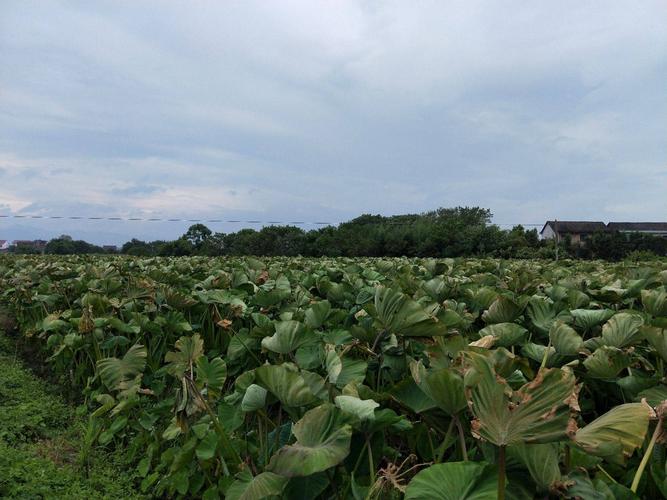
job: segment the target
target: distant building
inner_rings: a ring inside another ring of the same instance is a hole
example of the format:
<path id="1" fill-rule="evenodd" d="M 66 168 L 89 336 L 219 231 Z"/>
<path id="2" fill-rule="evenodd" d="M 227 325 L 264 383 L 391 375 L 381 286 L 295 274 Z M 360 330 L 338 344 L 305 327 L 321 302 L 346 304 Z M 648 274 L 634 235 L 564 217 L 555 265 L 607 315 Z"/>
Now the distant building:
<path id="1" fill-rule="evenodd" d="M 0 240 L 0 253 L 4 253 L 8 252 L 10 244 L 8 240 Z"/>
<path id="2" fill-rule="evenodd" d="M 572 244 L 581 244 L 587 240 L 593 233 L 607 230 L 604 222 L 597 221 L 593 222 L 587 221 L 559 221 L 547 221 L 540 232 L 542 239 L 557 239 L 560 241 L 567 237 L 569 237 Z"/>
<path id="3" fill-rule="evenodd" d="M 616 231 L 623 233 L 641 233 L 664 237 L 667 238 L 667 222 L 611 222 L 607 224 L 607 230 Z"/>
<path id="4" fill-rule="evenodd" d="M 114 245 L 103 245 L 102 247 L 105 251 L 109 252 L 113 252 L 114 253 L 119 251 L 118 246 Z"/>

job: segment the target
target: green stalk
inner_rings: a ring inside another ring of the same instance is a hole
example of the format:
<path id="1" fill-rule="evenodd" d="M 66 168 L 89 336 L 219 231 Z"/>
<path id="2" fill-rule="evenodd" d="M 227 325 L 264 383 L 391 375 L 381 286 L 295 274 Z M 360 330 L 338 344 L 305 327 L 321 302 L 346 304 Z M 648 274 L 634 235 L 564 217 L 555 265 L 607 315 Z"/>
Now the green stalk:
<path id="1" fill-rule="evenodd" d="M 351 473 L 351 478 L 354 478 L 365 452 L 368 445 L 368 440 L 366 440 L 360 451 L 359 455 L 356 461 L 353 469 Z M 347 484 L 345 490 L 343 494 L 343 498 L 347 498 L 348 493 L 351 486 L 351 479 Z"/>
<path id="2" fill-rule="evenodd" d="M 434 446 L 431 434 L 431 429 L 427 427 L 426 431 L 431 453 L 431 456 L 434 461 L 436 460 L 436 455 Z"/>
<path id="3" fill-rule="evenodd" d="M 549 352 L 549 348 L 551 347 L 551 339 L 550 339 L 546 348 L 545 351 L 540 367 L 540 371 L 546 367 L 547 360 Z"/>
<path id="4" fill-rule="evenodd" d="M 642 476 L 645 468 L 648 463 L 654 447 L 656 441 L 661 431 L 662 425 L 662 418 L 660 418 L 657 423 L 653 434 L 645 453 L 639 466 L 635 474 L 631 487 L 631 492 L 636 493 Z"/>
<path id="5" fill-rule="evenodd" d="M 372 485 L 375 481 L 375 469 L 372 452 L 372 448 L 370 444 L 369 437 L 367 435 L 366 440 L 369 466 L 371 482 Z"/>
<path id="6" fill-rule="evenodd" d="M 505 447 L 503 444 L 499 449 L 498 466 L 498 487 L 497 496 L 498 500 L 505 500 Z"/>
<path id="7" fill-rule="evenodd" d="M 187 382 L 190 386 L 191 393 L 195 395 L 199 400 L 211 419 L 215 429 L 222 443 L 223 448 L 228 454 L 232 456 L 234 465 L 239 466 L 242 462 L 242 460 L 235 449 L 220 422 L 217 416 L 213 411 L 208 403 L 201 395 L 201 394 L 194 384 L 193 380 L 186 377 Z M 223 467 L 228 475 L 229 473 L 225 462 L 221 455 Z"/>
<path id="8" fill-rule="evenodd" d="M 455 418 L 455 424 L 458 430 L 461 449 L 463 461 L 468 461 L 467 448 L 466 449 L 465 438 L 464 433 L 460 422 L 457 415 Z"/>
<path id="9" fill-rule="evenodd" d="M 443 457 L 446 450 L 445 448 L 447 441 L 448 441 L 454 426 L 454 418 L 451 419 L 451 420 L 443 441 L 442 446 L 443 447 L 442 451 L 435 461 L 436 463 L 440 463 L 441 462 Z"/>

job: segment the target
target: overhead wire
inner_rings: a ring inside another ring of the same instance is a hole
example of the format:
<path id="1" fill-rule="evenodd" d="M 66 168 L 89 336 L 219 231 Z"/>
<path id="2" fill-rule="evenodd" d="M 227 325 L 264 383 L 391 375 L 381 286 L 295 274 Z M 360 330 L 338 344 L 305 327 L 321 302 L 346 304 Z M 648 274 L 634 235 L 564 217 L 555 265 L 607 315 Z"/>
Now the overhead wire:
<path id="1" fill-rule="evenodd" d="M 0 214 L 0 219 L 29 219 L 74 220 L 101 221 L 140 222 L 180 222 L 203 223 L 221 223 L 275 225 L 306 225 L 329 226 L 341 224 L 348 221 L 330 222 L 332 221 L 305 221 L 251 220 L 230 219 L 186 218 L 140 217 L 96 216 L 91 216 L 71 215 L 67 216 L 59 215 L 39 215 L 17 214 Z M 541 227 L 544 223 L 492 223 L 492 225 L 512 227 L 520 225 L 527 227 Z M 407 221 L 393 221 L 389 220 L 382 223 L 392 225 L 407 225 L 415 223 L 411 220 Z M 375 223 L 374 221 L 368 221 L 369 225 Z"/>

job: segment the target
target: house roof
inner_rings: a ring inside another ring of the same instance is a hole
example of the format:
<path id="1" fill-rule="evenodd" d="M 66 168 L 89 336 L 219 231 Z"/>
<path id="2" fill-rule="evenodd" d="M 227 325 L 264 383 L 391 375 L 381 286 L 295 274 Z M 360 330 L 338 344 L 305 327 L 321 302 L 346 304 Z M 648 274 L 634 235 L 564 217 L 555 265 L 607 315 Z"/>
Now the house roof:
<path id="1" fill-rule="evenodd" d="M 599 231 L 603 231 L 607 228 L 604 223 L 599 221 L 562 221 L 547 221 L 540 232 L 544 232 L 545 228 L 549 226 L 553 229 L 557 228 L 558 232 L 585 233 Z"/>
<path id="2" fill-rule="evenodd" d="M 610 222 L 607 226 L 609 230 L 628 231 L 667 231 L 667 222 Z"/>

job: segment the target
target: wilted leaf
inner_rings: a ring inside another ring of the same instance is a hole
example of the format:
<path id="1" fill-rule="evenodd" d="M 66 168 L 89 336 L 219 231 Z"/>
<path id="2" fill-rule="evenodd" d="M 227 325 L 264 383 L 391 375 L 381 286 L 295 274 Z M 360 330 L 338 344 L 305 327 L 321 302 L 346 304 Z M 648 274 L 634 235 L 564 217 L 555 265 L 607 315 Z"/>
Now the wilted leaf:
<path id="1" fill-rule="evenodd" d="M 540 371 L 535 379 L 516 391 L 512 391 L 505 381 L 496 376 L 490 360 L 479 354 L 471 352 L 467 353 L 470 366 L 465 376 L 466 393 L 468 394 L 470 408 L 475 417 L 471 427 L 473 435 L 499 446 L 521 443 L 540 443 L 557 441 L 567 438 L 571 407 L 576 407 L 575 378 L 569 370 L 557 369 L 545 369 Z"/>
<path id="2" fill-rule="evenodd" d="M 630 365 L 632 361 L 628 355 L 618 348 L 607 346 L 602 346 L 596 350 L 593 354 L 586 359 L 583 363 L 587 370 L 589 375 L 595 378 L 611 379 L 617 376 L 619 372 Z"/>
<path id="3" fill-rule="evenodd" d="M 649 342 L 663 360 L 667 361 L 667 329 L 646 325 L 641 328 L 641 333 Z"/>
<path id="4" fill-rule="evenodd" d="M 199 357 L 203 355 L 204 343 L 199 334 L 196 333 L 190 337 L 181 337 L 175 342 L 176 351 L 168 352 L 165 356 L 165 360 L 169 366 L 169 372 L 176 377 L 180 377 L 195 364 Z"/>
<path id="5" fill-rule="evenodd" d="M 648 428 L 649 419 L 654 411 L 645 403 L 630 403 L 615 407 L 589 424 L 577 431 L 573 440 L 587 452 L 593 455 L 602 457 L 611 462 L 621 464 L 632 454 L 634 450 L 642 445 Z"/>

